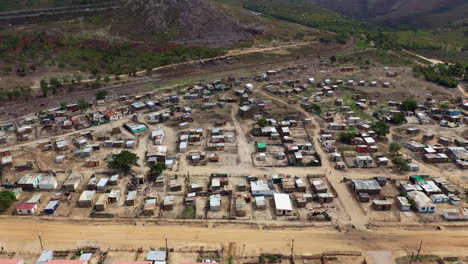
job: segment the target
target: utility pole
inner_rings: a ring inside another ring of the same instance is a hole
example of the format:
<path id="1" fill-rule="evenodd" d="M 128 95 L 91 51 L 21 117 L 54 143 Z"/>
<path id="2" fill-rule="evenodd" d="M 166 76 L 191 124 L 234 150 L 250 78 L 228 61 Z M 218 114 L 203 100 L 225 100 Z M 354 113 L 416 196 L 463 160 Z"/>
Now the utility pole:
<path id="1" fill-rule="evenodd" d="M 419 247 L 418 252 L 416 257 L 416 261 L 420 255 L 421 250 L 423 241 L 421 241 Z"/>
<path id="2" fill-rule="evenodd" d="M 291 250 L 291 257 L 290 255 L 291 261 L 293 259 L 294 245 L 294 239 L 292 239 Z"/>
<path id="3" fill-rule="evenodd" d="M 166 260 L 167 262 L 168 252 L 169 254 L 168 243 L 167 234 L 166 233 L 165 239 L 166 253 Z"/>
<path id="4" fill-rule="evenodd" d="M 41 248 L 41 251 L 44 251 L 43 243 L 42 242 L 41 234 L 40 232 L 38 236 Z"/>

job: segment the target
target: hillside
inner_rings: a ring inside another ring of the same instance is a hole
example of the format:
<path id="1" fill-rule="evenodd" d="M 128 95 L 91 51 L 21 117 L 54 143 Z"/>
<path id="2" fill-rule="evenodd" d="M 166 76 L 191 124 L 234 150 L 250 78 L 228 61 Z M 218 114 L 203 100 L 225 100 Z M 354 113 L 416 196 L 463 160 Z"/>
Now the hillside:
<path id="1" fill-rule="evenodd" d="M 468 2 L 465 0 L 426 0 L 422 1 L 418 0 L 309 0 L 319 5 L 357 18 L 361 18 L 377 22 L 394 25 L 398 25 L 403 24 L 407 25 L 431 27 L 434 26 L 439 26 L 450 23 L 459 21 L 467 18 L 468 8 Z"/>
<path id="2" fill-rule="evenodd" d="M 165 41 L 170 40 L 177 43 L 196 45 L 197 44 L 210 44 L 219 46 L 243 40 L 262 33 L 262 29 L 253 26 L 240 23 L 236 18 L 228 15 L 221 10 L 217 8 L 208 0 L 127 0 L 124 7 L 120 9 L 114 19 L 112 26 L 112 31 L 117 34 L 121 34 L 134 39 L 140 39 L 144 36 L 145 40 L 156 41 Z M 120 19 L 123 17 L 127 18 L 124 20 Z"/>

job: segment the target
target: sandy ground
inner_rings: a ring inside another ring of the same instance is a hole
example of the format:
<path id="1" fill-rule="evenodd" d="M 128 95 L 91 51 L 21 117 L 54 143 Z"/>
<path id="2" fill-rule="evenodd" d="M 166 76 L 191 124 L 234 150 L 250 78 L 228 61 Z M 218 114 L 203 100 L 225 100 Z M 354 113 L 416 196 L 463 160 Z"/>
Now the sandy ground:
<path id="1" fill-rule="evenodd" d="M 40 232 L 46 248 L 61 249 L 69 249 L 85 245 L 93 245 L 108 249 L 129 249 L 139 247 L 148 248 L 158 246 L 163 246 L 166 235 L 171 248 L 178 248 L 193 245 L 203 246 L 216 245 L 222 246 L 232 242 L 241 245 L 245 244 L 249 254 L 269 251 L 287 254 L 290 250 L 290 243 L 294 238 L 294 249 L 297 254 L 310 254 L 330 250 L 376 250 L 389 249 L 395 251 L 413 252 L 418 246 L 420 241 L 424 241 L 423 253 L 429 253 L 444 255 L 458 255 L 466 253 L 466 245 L 468 245 L 468 230 L 438 232 L 436 236 L 434 231 L 382 230 L 371 232 L 355 232 L 341 233 L 334 231 L 315 228 L 299 230 L 260 230 L 227 228 L 206 228 L 177 226 L 131 225 L 97 224 L 82 225 L 62 223 L 48 223 L 38 222 L 32 223 L 28 220 L 0 220 L 0 224 L 5 228 L 0 229 L 1 240 L 0 245 L 8 251 L 18 250 L 35 252 L 40 250 L 38 236 Z"/>

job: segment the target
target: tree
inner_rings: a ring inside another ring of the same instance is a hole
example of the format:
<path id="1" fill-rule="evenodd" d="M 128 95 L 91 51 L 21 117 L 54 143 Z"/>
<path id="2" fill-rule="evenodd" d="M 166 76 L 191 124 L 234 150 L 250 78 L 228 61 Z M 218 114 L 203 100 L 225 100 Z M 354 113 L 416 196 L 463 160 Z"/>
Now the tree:
<path id="1" fill-rule="evenodd" d="M 57 78 L 51 78 L 49 82 L 51 87 L 52 93 L 55 94 L 56 94 L 58 89 L 64 86 L 62 84 Z"/>
<path id="2" fill-rule="evenodd" d="M 374 122 L 371 126 L 372 130 L 380 137 L 380 136 L 384 136 L 390 133 L 390 129 L 388 125 L 385 122 L 381 121 L 376 121 L 378 122 Z"/>
<path id="3" fill-rule="evenodd" d="M 333 65 L 337 60 L 336 56 L 332 55 L 330 58 L 330 61 Z"/>
<path id="4" fill-rule="evenodd" d="M 395 142 L 391 142 L 393 143 L 390 143 L 389 148 L 389 152 L 395 155 L 396 154 L 401 150 L 401 145 Z"/>
<path id="5" fill-rule="evenodd" d="M 9 73 L 13 71 L 11 70 L 13 70 L 11 66 L 6 66 L 3 68 L 4 72 L 8 74 Z"/>
<path id="6" fill-rule="evenodd" d="M 96 94 L 96 100 L 101 100 L 106 99 L 104 98 L 108 95 L 108 91 L 106 90 L 99 90 L 101 91 L 97 91 Z"/>
<path id="7" fill-rule="evenodd" d="M 60 110 L 66 110 L 67 108 L 68 103 L 66 102 L 61 102 L 60 105 Z"/>
<path id="8" fill-rule="evenodd" d="M 440 109 L 445 110 L 449 109 L 450 108 L 449 105 L 445 104 L 441 104 L 439 107 Z"/>
<path id="9" fill-rule="evenodd" d="M 392 163 L 400 167 L 401 170 L 407 171 L 409 170 L 409 166 L 407 160 L 400 156 L 397 156 L 392 159 Z"/>
<path id="10" fill-rule="evenodd" d="M 101 81 L 95 80 L 91 85 L 92 88 L 97 89 L 101 87 L 102 86 L 100 82 Z"/>
<path id="11" fill-rule="evenodd" d="M 82 111 L 83 111 L 89 108 L 90 106 L 90 104 L 84 99 L 80 99 L 77 104 L 77 108 Z"/>
<path id="12" fill-rule="evenodd" d="M 399 124 L 406 123 L 407 121 L 405 115 L 401 113 L 399 113 L 395 114 L 395 115 L 391 117 L 390 121 L 395 124 Z"/>
<path id="13" fill-rule="evenodd" d="M 262 118 L 258 120 L 257 123 L 262 129 L 263 127 L 267 126 L 268 122 L 265 118 Z"/>
<path id="14" fill-rule="evenodd" d="M 150 170 L 148 172 L 148 176 L 149 180 L 154 181 L 166 168 L 166 166 L 165 165 L 161 163 L 158 163 L 150 167 Z"/>
<path id="15" fill-rule="evenodd" d="M 109 81 L 110 83 L 110 77 L 109 76 L 105 76 L 104 78 L 104 82 L 108 83 Z"/>
<path id="16" fill-rule="evenodd" d="M 40 83 L 40 88 L 44 97 L 47 97 L 47 94 L 49 90 L 49 87 L 47 81 L 43 80 L 41 80 Z"/>
<path id="17" fill-rule="evenodd" d="M 409 111 L 414 112 L 418 107 L 417 102 L 413 99 L 406 99 L 401 103 L 400 108 L 401 110 L 405 111 Z"/>
<path id="18" fill-rule="evenodd" d="M 355 129 L 348 129 L 347 131 L 339 134 L 340 141 L 344 143 L 350 144 L 353 138 L 354 138 L 358 135 L 357 134 L 354 130 Z"/>
<path id="19" fill-rule="evenodd" d="M 0 181 L 3 177 L 4 167 L 1 165 L 0 166 Z"/>
<path id="20" fill-rule="evenodd" d="M 8 190 L 2 190 L 4 191 L 0 191 L 0 212 L 2 212 L 6 210 L 11 206 L 14 201 L 15 197 L 14 193 Z"/>
<path id="21" fill-rule="evenodd" d="M 110 161 L 108 163 L 108 167 L 110 168 L 124 171 L 126 173 L 130 172 L 131 168 L 135 166 L 139 167 L 138 162 L 139 157 L 134 153 L 125 150 L 123 151 L 122 151 L 118 154 L 113 154 Z"/>

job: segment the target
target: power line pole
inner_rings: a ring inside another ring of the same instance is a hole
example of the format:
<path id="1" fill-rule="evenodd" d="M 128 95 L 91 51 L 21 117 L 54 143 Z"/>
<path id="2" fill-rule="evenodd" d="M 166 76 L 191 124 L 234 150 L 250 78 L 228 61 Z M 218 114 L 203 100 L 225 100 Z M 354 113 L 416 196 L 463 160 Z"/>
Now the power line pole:
<path id="1" fill-rule="evenodd" d="M 169 251 L 168 247 L 168 243 L 167 234 L 165 237 L 166 254 L 166 262 L 167 260 Z"/>
<path id="2" fill-rule="evenodd" d="M 294 245 L 294 239 L 292 239 L 291 250 L 291 257 L 290 255 L 291 261 L 293 259 Z"/>
<path id="3" fill-rule="evenodd" d="M 41 251 L 44 251 L 43 243 L 42 242 L 41 234 L 40 232 L 38 236 L 41 248 Z"/>
<path id="4" fill-rule="evenodd" d="M 419 247 L 418 252 L 416 258 L 416 260 L 419 258 L 422 246 L 423 241 L 421 241 Z"/>

